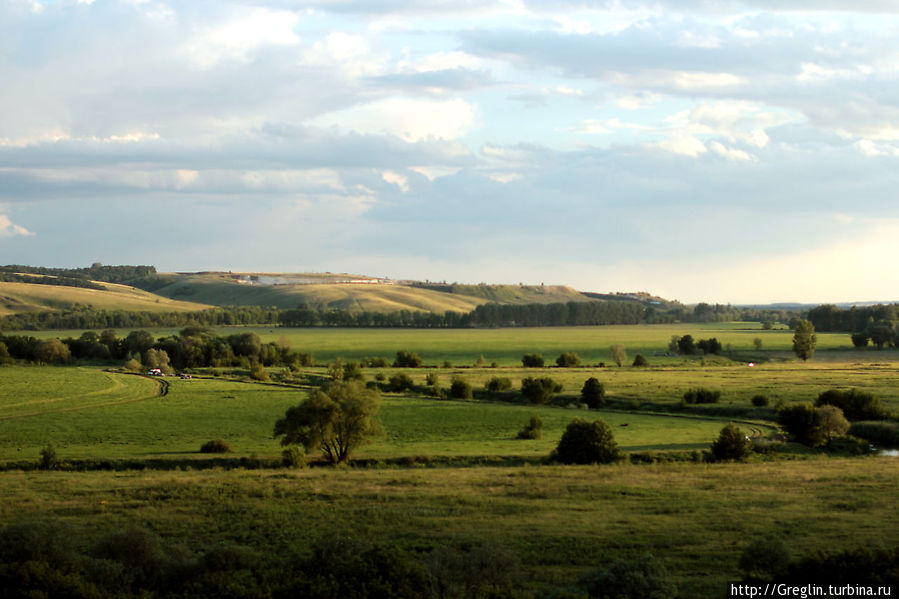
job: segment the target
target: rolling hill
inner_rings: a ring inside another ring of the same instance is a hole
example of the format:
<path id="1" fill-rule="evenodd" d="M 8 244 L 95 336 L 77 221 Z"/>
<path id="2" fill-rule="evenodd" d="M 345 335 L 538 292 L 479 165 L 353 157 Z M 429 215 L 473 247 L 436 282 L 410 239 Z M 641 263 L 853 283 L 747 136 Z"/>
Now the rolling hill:
<path id="1" fill-rule="evenodd" d="M 193 302 L 174 300 L 126 285 L 107 283 L 102 284 L 105 290 L 89 289 L 77 287 L 11 282 L 0 282 L 0 316 L 22 313 L 72 309 L 76 307 L 88 307 L 96 309 L 155 312 L 182 312 L 203 310 L 211 306 Z"/>

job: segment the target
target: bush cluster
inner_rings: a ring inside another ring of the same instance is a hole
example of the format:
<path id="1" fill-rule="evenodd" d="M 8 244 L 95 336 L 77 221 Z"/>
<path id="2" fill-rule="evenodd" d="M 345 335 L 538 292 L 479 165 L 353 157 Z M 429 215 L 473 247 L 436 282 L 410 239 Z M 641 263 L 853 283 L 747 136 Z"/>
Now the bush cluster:
<path id="1" fill-rule="evenodd" d="M 684 393 L 683 398 L 684 402 L 688 404 L 703 404 L 718 403 L 721 396 L 721 391 L 704 388 L 695 388 Z"/>

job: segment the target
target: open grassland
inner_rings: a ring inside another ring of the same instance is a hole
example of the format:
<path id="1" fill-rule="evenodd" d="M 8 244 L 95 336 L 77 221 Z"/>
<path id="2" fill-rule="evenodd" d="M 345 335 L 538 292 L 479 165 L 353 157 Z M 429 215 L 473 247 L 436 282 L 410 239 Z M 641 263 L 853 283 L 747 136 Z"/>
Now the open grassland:
<path id="1" fill-rule="evenodd" d="M 179 301 L 163 297 L 128 286 L 110 283 L 103 283 L 107 291 L 74 287 L 11 282 L 0 282 L 0 317 L 16 313 L 71 309 L 77 306 L 97 309 L 152 312 L 197 311 L 209 308 L 211 306 L 189 301 Z"/>
<path id="2" fill-rule="evenodd" d="M 168 285 L 157 289 L 156 293 L 166 297 L 222 306 L 246 305 L 273 306 L 286 310 L 301 307 L 326 310 L 335 309 L 359 312 L 427 311 L 441 313 L 448 311 L 468 312 L 488 300 L 481 298 L 452 294 L 421 288 L 387 284 L 351 284 L 329 283 L 258 285 L 239 283 L 233 277 L 223 274 L 185 274 L 181 275 L 168 275 L 172 282 Z"/>
<path id="3" fill-rule="evenodd" d="M 581 467 L 546 466 L 419 469 L 161 472 L 125 473 L 6 472 L 0 475 L 0 517 L 5 522 L 56 519 L 75 527 L 80 543 L 137 524 L 190 551 L 229 542 L 254 548 L 275 562 L 310 553 L 309 545 L 317 539 L 353 535 L 413 553 L 426 553 L 435 547 L 483 544 L 520 558 L 524 588 L 537 592 L 568 587 L 616 558 L 649 551 L 659 558 L 678 585 L 681 598 L 727 597 L 728 584 L 741 578 L 737 565 L 741 551 L 752 541 L 767 537 L 781 538 L 796 556 L 860 547 L 891 547 L 899 543 L 898 485 L 899 461 L 887 457 L 721 465 L 672 464 L 664 465 Z"/>
<path id="4" fill-rule="evenodd" d="M 665 356 L 672 336 L 692 335 L 696 339 L 717 338 L 725 348 L 723 355 L 727 358 L 729 345 L 735 359 L 757 360 L 772 359 L 792 359 L 792 332 L 786 329 L 763 331 L 759 323 L 716 323 L 712 324 L 625 325 L 587 327 L 548 327 L 481 329 L 332 329 L 250 328 L 267 341 L 275 341 L 283 336 L 293 348 L 313 354 L 320 360 L 331 360 L 338 356 L 348 359 L 359 359 L 371 356 L 393 357 L 398 350 L 418 352 L 426 364 L 441 365 L 445 360 L 457 365 L 471 365 L 482 355 L 489 365 L 493 360 L 503 366 L 520 365 L 524 353 L 541 353 L 550 366 L 561 352 L 576 352 L 587 364 L 612 363 L 610 345 L 623 344 L 631 360 L 640 352 L 653 363 L 674 365 L 699 360 L 699 357 Z M 866 352 L 851 352 L 851 340 L 847 334 L 823 333 L 817 335 L 819 352 L 815 359 L 824 359 L 832 350 L 845 350 L 853 355 L 864 355 Z M 755 338 L 762 339 L 762 351 L 755 351 Z"/>
<path id="5" fill-rule="evenodd" d="M 237 455 L 271 458 L 280 454 L 280 447 L 271 435 L 274 423 L 290 407 L 307 397 L 304 389 L 213 379 L 166 379 L 167 395 L 158 395 L 158 380 L 78 368 L 4 368 L 0 370 L 0 460 L 33 460 L 48 442 L 54 445 L 63 459 L 122 459 L 126 458 L 199 459 L 207 456 L 197 453 L 202 442 L 218 438 L 226 440 Z M 359 451 L 355 457 L 374 460 L 404 457 L 468 456 L 537 458 L 549 455 L 569 422 L 576 417 L 603 418 L 614 427 L 619 446 L 626 451 L 705 449 L 717 435 L 724 421 L 616 412 L 591 412 L 558 407 L 428 399 L 387 394 L 379 416 L 387 433 Z M 514 437 L 532 415 L 539 415 L 545 424 L 542 440 L 519 440 Z"/>

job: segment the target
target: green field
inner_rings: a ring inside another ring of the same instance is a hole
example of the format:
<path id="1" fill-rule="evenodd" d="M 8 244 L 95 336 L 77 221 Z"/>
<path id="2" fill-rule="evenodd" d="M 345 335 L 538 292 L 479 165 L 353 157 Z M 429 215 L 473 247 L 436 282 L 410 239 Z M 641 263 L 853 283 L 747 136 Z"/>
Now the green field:
<path id="1" fill-rule="evenodd" d="M 755 324 L 672 325 L 543 329 L 432 330 L 253 329 L 267 341 L 283 336 L 297 349 L 314 353 L 320 365 L 292 373 L 282 368 L 270 368 L 271 383 L 250 382 L 242 369 L 201 369 L 197 379 L 158 379 L 85 367 L 0 367 L 0 481 L 0 519 L 5 523 L 48 521 L 67 526 L 85 551 L 104 534 L 131 526 L 153 533 L 180 555 L 196 555 L 223 544 L 239 545 L 265 556 L 254 581 L 277 580 L 311 554 L 310 545 L 324 539 L 351 537 L 388 546 L 422 561 L 439 547 L 488 547 L 491 554 L 519 563 L 516 587 L 521 597 L 545 597 L 555 590 L 575 588 L 578 580 L 619 557 L 651 552 L 664 564 L 684 598 L 726 596 L 728 583 L 740 581 L 739 557 L 750 541 L 780 537 L 796 557 L 844 549 L 899 546 L 899 459 L 887 457 L 838 457 L 788 444 L 777 454 L 755 455 L 745 464 L 694 463 L 732 418 L 747 435 L 770 437 L 776 430 L 773 408 L 753 408 L 749 399 L 761 391 L 774 401 L 812 401 L 823 389 L 856 387 L 875 393 L 891 410 L 899 412 L 899 362 L 892 351 L 850 351 L 846 335 L 819 335 L 819 352 L 806 364 L 790 357 L 791 331 L 763 331 Z M 419 369 L 365 368 L 366 381 L 404 371 L 421 387 L 427 374 L 437 374 L 444 389 L 455 375 L 465 378 L 478 392 L 474 401 L 440 400 L 415 393 L 383 395 L 380 418 L 386 433 L 358 450 L 353 467 L 292 470 L 271 467 L 283 449 L 271 435 L 274 422 L 327 375 L 323 363 L 335 358 L 392 357 L 400 349 L 418 352 L 431 367 Z M 567 424 L 576 417 L 606 419 L 624 452 L 680 460 L 670 463 L 575 467 L 545 463 Z M 484 400 L 483 385 L 494 376 L 510 378 L 514 390 L 525 376 L 551 376 L 563 385 L 559 405 L 539 406 Z M 663 357 L 670 336 L 685 334 L 731 344 L 732 357 Z M 147 471 L 33 471 L 45 445 L 52 444 L 63 462 L 138 464 Z M 524 369 L 520 355 L 539 351 L 550 364 L 561 351 L 577 351 L 590 367 Z M 613 408 L 593 411 L 578 407 L 579 390 L 588 376 L 602 381 Z M 615 342 L 648 356 L 651 367 L 611 366 L 607 347 Z M 719 404 L 678 408 L 683 391 L 700 385 L 723 391 Z M 533 414 L 545 422 L 541 440 L 517 440 L 515 435 Z M 198 451 L 204 441 L 224 438 L 234 450 L 222 460 Z M 755 350 L 755 337 L 763 338 L 763 351 Z M 482 354 L 487 365 L 472 366 Z"/>
<path id="2" fill-rule="evenodd" d="M 238 455 L 278 456 L 281 448 L 271 435 L 274 423 L 290 407 L 307 397 L 304 389 L 215 379 L 166 379 L 169 389 L 165 396 L 158 395 L 158 380 L 86 369 L 13 367 L 0 370 L 0 460 L 35 459 L 43 446 L 53 444 L 63 459 L 204 458 L 197 450 L 205 440 L 224 438 Z M 379 416 L 387 433 L 359 451 L 358 458 L 377 459 L 404 457 L 487 456 L 491 457 L 546 456 L 553 449 L 566 425 L 575 417 L 603 418 L 616 428 L 616 438 L 624 451 L 703 449 L 709 445 L 726 421 L 634 413 L 608 412 L 600 413 L 557 407 L 403 397 L 387 394 Z M 544 420 L 544 436 L 541 440 L 519 441 L 514 436 L 534 413 Z"/>

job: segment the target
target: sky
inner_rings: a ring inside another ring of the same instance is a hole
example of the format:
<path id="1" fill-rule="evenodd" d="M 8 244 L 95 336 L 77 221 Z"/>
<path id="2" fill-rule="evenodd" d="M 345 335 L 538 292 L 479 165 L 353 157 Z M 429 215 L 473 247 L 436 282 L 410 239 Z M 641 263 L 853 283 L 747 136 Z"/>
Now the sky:
<path id="1" fill-rule="evenodd" d="M 0 0 L 0 263 L 66 267 L 106 264 L 152 264 L 162 271 L 342 272 L 416 280 L 569 285 L 584 292 L 644 291 L 679 301 L 729 303 L 899 301 L 894 261 L 899 251 L 899 4 L 893 0 L 581 0 L 256 0 L 169 2 L 158 0 Z"/>

